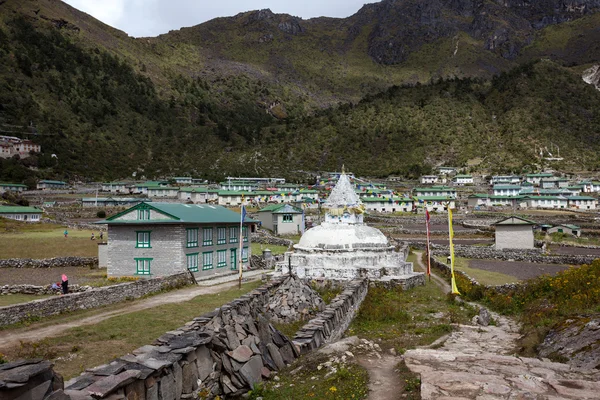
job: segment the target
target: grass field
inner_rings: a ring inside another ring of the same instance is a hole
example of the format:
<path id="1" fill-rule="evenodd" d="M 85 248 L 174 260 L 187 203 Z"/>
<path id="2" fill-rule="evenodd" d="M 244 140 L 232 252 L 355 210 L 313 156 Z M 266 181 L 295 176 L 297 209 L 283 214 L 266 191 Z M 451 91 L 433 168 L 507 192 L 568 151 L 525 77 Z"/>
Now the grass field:
<path id="1" fill-rule="evenodd" d="M 288 246 L 283 246 L 268 244 L 255 243 L 251 243 L 251 253 L 254 255 L 262 255 L 263 249 L 267 249 L 271 250 L 272 254 L 272 255 L 276 255 L 283 254 L 288 250 Z"/>
<path id="2" fill-rule="evenodd" d="M 92 233 L 99 235 L 99 231 L 83 230 L 68 230 L 68 237 L 64 238 L 65 227 L 57 224 L 27 223 L 0 218 L 0 258 L 4 259 L 13 258 L 30 258 L 37 259 L 70 256 L 82 256 L 89 257 L 98 255 L 97 244 L 98 240 L 90 240 Z M 103 237 L 106 241 L 106 232 Z"/>
<path id="3" fill-rule="evenodd" d="M 48 295 L 43 295 L 45 296 L 18 294 L 12 294 L 10 295 L 6 295 L 0 296 L 0 307 L 29 302 L 30 301 L 42 299 L 47 298 L 52 296 Z"/>
<path id="4" fill-rule="evenodd" d="M 69 329 L 63 334 L 59 336 L 32 343 L 24 343 L 18 348 L 7 351 L 5 355 L 10 359 L 42 357 L 53 361 L 55 365 L 54 369 L 68 379 L 79 374 L 88 368 L 103 364 L 115 358 L 126 354 L 143 345 L 151 343 L 157 338 L 166 332 L 181 326 L 194 318 L 212 310 L 260 286 L 261 281 L 243 284 L 241 291 L 236 288 L 224 291 L 217 294 L 199 296 L 189 301 L 164 305 L 151 309 L 122 315 L 105 320 L 96 324 Z"/>
<path id="5" fill-rule="evenodd" d="M 485 270 L 469 267 L 469 260 L 461 257 L 455 257 L 455 266 L 456 270 L 464 272 L 482 285 L 501 285 L 509 283 L 515 283 L 520 281 L 518 278 L 498 272 L 485 271 Z M 436 259 L 441 262 L 446 263 L 446 258 L 437 256 Z"/>

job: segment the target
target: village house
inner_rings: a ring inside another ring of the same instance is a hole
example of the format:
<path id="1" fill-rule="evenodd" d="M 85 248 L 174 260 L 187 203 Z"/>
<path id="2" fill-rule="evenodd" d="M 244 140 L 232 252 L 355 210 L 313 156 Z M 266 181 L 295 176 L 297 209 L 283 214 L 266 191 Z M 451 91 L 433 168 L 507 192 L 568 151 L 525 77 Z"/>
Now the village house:
<path id="1" fill-rule="evenodd" d="M 129 191 L 128 186 L 126 183 L 122 182 L 110 182 L 106 183 L 102 183 L 101 186 L 101 192 L 122 193 L 128 193 Z"/>
<path id="2" fill-rule="evenodd" d="M 427 188 L 415 188 L 413 191 L 413 195 L 417 197 L 428 196 L 430 197 L 433 196 L 450 197 L 455 199 L 457 196 L 457 192 L 455 188 L 448 187 L 442 186 L 434 186 Z"/>
<path id="3" fill-rule="evenodd" d="M 558 196 L 523 196 L 520 206 L 523 208 L 529 208 L 552 209 L 566 209 L 568 206 L 568 201 L 566 197 Z"/>
<path id="4" fill-rule="evenodd" d="M 48 180 L 42 180 L 37 183 L 37 189 L 40 190 L 64 190 L 68 188 L 68 187 L 67 183 L 62 181 Z"/>
<path id="5" fill-rule="evenodd" d="M 444 166 L 439 166 L 441 167 L 437 167 L 439 174 L 444 175 L 451 175 L 456 173 L 457 172 L 457 168 Z"/>
<path id="6" fill-rule="evenodd" d="M 434 184 L 438 183 L 439 177 L 436 175 L 423 175 L 425 176 L 421 176 L 420 181 L 421 184 Z"/>
<path id="7" fill-rule="evenodd" d="M 541 180 L 544 179 L 552 178 L 554 174 L 550 173 L 533 173 L 529 174 L 526 174 L 525 179 L 525 181 L 533 184 L 534 185 L 539 185 Z"/>
<path id="8" fill-rule="evenodd" d="M 453 179 L 453 183 L 457 185 L 469 185 L 474 183 L 474 179 L 473 176 L 469 175 L 455 175 Z"/>
<path id="9" fill-rule="evenodd" d="M 151 198 L 155 197 L 164 198 L 176 198 L 178 195 L 179 189 L 178 187 L 162 186 L 147 186 L 147 196 Z"/>
<path id="10" fill-rule="evenodd" d="M 566 179 L 562 178 L 557 178 L 553 177 L 551 178 L 543 178 L 541 179 L 539 184 L 541 188 L 546 189 L 553 189 L 566 188 L 570 182 Z"/>
<path id="11" fill-rule="evenodd" d="M 521 180 L 522 179 L 518 176 L 512 175 L 500 175 L 496 176 L 492 176 L 490 183 L 492 186 L 497 185 L 516 185 L 520 184 Z"/>
<path id="12" fill-rule="evenodd" d="M 573 209 L 589 210 L 593 210 L 597 209 L 597 199 L 593 197 L 587 196 L 569 196 L 567 199 L 568 203 L 568 207 Z"/>
<path id="13" fill-rule="evenodd" d="M 426 209 L 430 212 L 447 212 L 448 208 L 455 209 L 455 198 L 442 196 L 418 196 L 414 198 L 414 200 L 418 210 L 422 210 Z"/>
<path id="14" fill-rule="evenodd" d="M 534 249 L 534 237 L 533 228 L 537 223 L 516 216 L 512 216 L 499 221 L 493 224 L 495 227 L 495 248 L 499 250 L 506 249 Z"/>
<path id="15" fill-rule="evenodd" d="M 304 229 L 304 214 L 302 209 L 288 204 L 273 204 L 261 209 L 258 213 L 258 218 L 261 222 L 262 227 L 270 230 L 277 235 L 293 235 L 302 233 Z"/>
<path id="16" fill-rule="evenodd" d="M 365 198 L 380 198 L 385 196 L 389 197 L 393 194 L 393 190 L 373 189 L 368 189 L 364 188 L 362 189 L 355 189 L 355 193 L 358 195 L 361 200 Z"/>
<path id="17" fill-rule="evenodd" d="M 192 187 L 183 187 L 179 189 L 177 196 L 179 200 L 190 201 L 196 204 L 201 204 L 208 203 L 209 198 L 208 193 L 208 188 Z"/>
<path id="18" fill-rule="evenodd" d="M 161 186 L 159 187 L 168 186 L 168 182 L 164 181 L 148 181 L 146 182 L 133 185 L 130 189 L 131 194 L 141 194 L 148 195 L 148 188 L 150 187 L 154 187 Z"/>
<path id="19" fill-rule="evenodd" d="M 146 198 L 135 198 L 113 197 L 90 197 L 88 198 L 82 198 L 81 201 L 82 207 L 107 207 L 128 206 L 132 206 L 142 202 L 149 202 L 153 200 Z"/>
<path id="20" fill-rule="evenodd" d="M 192 177 L 173 177 L 172 180 L 173 181 L 178 185 L 190 185 L 194 182 L 193 181 Z"/>
<path id="21" fill-rule="evenodd" d="M 243 180 L 229 180 L 231 181 L 220 182 L 220 189 L 223 191 L 254 191 L 259 189 L 259 184 L 255 182 L 251 181 Z"/>
<path id="22" fill-rule="evenodd" d="M 469 207 L 473 208 L 476 207 L 514 207 L 512 208 L 518 207 L 522 199 L 522 196 L 499 196 L 484 194 L 474 194 L 469 196 L 467 202 Z"/>
<path id="23" fill-rule="evenodd" d="M 401 212 L 410 212 L 413 210 L 414 200 L 409 198 L 397 197 L 393 197 L 365 197 L 361 198 L 366 210 L 386 213 Z"/>
<path id="24" fill-rule="evenodd" d="M 17 155 L 21 158 L 25 158 L 29 157 L 32 152 L 37 153 L 41 153 L 41 146 L 32 142 L 31 140 L 25 139 L 21 139 L 16 137 L 8 136 L 0 136 L 0 158 L 9 158 Z"/>
<path id="25" fill-rule="evenodd" d="M 356 189 L 359 190 L 387 190 L 387 184 L 385 183 L 371 182 L 357 182 L 356 185 Z"/>
<path id="26" fill-rule="evenodd" d="M 301 201 L 304 199 L 309 199 L 317 201 L 319 200 L 319 192 L 318 190 L 310 189 L 300 189 L 296 201 Z"/>
<path id="27" fill-rule="evenodd" d="M 557 233 L 563 233 L 575 236 L 576 237 L 580 237 L 581 235 L 581 229 L 579 226 L 567 224 L 563 224 L 565 225 L 559 225 L 548 228 L 547 231 L 548 234 Z"/>
<path id="28" fill-rule="evenodd" d="M 570 192 L 572 196 L 577 196 L 584 192 L 583 187 L 582 185 L 572 185 L 574 186 L 569 186 L 566 188 L 564 189 Z"/>
<path id="29" fill-rule="evenodd" d="M 114 277 L 121 276 L 153 277 L 170 275 L 190 271 L 198 278 L 226 274 L 238 269 L 238 262 L 241 258 L 244 268 L 248 268 L 251 252 L 249 233 L 256 221 L 248 219 L 244 222 L 240 238 L 240 214 L 220 206 L 208 205 L 193 205 L 174 203 L 141 203 L 98 223 L 108 225 L 107 266 L 107 274 Z M 240 240 L 242 240 L 242 248 L 240 257 Z"/>
<path id="30" fill-rule="evenodd" d="M 493 189 L 493 195 L 496 196 L 516 196 L 520 194 L 522 189 L 521 186 L 517 185 L 494 185 L 492 191 Z"/>
<path id="31" fill-rule="evenodd" d="M 28 189 L 27 185 L 22 184 L 8 183 L 0 183 L 0 194 L 6 192 L 10 191 L 13 192 L 22 192 Z"/>
<path id="32" fill-rule="evenodd" d="M 16 206 L 0 206 L 0 217 L 2 217 L 19 221 L 30 222 L 39 222 L 42 216 L 43 210 L 34 207 Z"/>
<path id="33" fill-rule="evenodd" d="M 595 193 L 600 192 L 600 182 L 596 181 L 583 181 L 578 184 L 582 186 L 582 192 L 589 193 Z"/>

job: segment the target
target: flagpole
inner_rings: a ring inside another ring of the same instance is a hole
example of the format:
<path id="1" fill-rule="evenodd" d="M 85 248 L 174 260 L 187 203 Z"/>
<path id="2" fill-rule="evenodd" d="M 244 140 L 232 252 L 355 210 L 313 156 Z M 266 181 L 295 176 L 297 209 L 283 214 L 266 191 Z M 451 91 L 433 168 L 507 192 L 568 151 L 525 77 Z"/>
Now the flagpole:
<path id="1" fill-rule="evenodd" d="M 430 244 L 430 216 L 428 212 L 427 208 L 425 209 L 426 215 L 426 221 L 427 241 L 427 251 L 428 261 L 427 270 L 427 274 L 429 278 L 429 281 L 431 281 L 431 265 Z"/>
<path id="2" fill-rule="evenodd" d="M 455 260 L 453 240 L 454 235 L 452 223 L 452 209 L 450 208 L 450 204 L 448 204 L 448 212 L 449 234 L 449 242 L 451 262 L 451 282 L 452 294 L 460 294 L 456 285 L 454 270 Z"/>
<path id="3" fill-rule="evenodd" d="M 239 286 L 238 284 L 239 289 L 241 289 L 242 279 L 242 270 L 243 262 L 242 257 L 243 235 L 242 237 L 243 229 L 244 213 L 245 213 L 243 201 L 242 199 L 242 204 L 240 222 L 239 237 L 238 235 L 239 245 Z"/>

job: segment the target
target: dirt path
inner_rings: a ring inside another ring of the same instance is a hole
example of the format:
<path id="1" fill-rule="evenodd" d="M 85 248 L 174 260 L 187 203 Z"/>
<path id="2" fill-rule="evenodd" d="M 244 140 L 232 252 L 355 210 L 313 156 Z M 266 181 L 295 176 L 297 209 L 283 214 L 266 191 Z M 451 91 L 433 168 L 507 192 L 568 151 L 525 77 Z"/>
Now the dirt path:
<path id="1" fill-rule="evenodd" d="M 212 286 L 196 286 L 165 293 L 132 302 L 125 303 L 117 309 L 99 313 L 85 318 L 63 323 L 59 321 L 52 325 L 39 327 L 27 327 L 11 330 L 0 331 L 0 351 L 18 346 L 20 341 L 28 341 L 39 340 L 49 337 L 57 336 L 68 329 L 76 327 L 95 324 L 109 318 L 155 307 L 165 304 L 182 302 L 190 300 L 197 296 L 201 295 L 212 294 L 236 287 L 238 285 L 237 281 L 233 281 Z"/>
<path id="2" fill-rule="evenodd" d="M 382 355 L 381 358 L 370 358 L 360 357 L 357 362 L 368 371 L 369 377 L 369 391 L 368 400 L 372 400 L 389 399 L 387 400 L 399 399 L 403 390 L 403 386 L 396 371 L 396 366 L 402 361 L 401 357 L 389 355 Z"/>
<path id="3" fill-rule="evenodd" d="M 438 276 L 432 271 L 431 280 L 435 282 L 441 290 L 445 293 L 451 293 L 451 286 L 442 278 Z M 421 271 L 426 272 L 427 268 L 423 262 L 422 259 L 423 252 L 414 252 L 417 257 L 417 266 Z"/>

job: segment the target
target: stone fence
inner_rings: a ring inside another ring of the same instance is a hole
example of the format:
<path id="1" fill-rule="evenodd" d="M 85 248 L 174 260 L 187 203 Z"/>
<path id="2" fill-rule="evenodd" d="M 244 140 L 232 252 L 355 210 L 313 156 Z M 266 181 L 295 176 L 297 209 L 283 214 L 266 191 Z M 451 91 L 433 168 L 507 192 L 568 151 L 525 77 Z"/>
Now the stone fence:
<path id="1" fill-rule="evenodd" d="M 320 313 L 315 318 L 311 320 L 299 330 L 293 340 L 294 345 L 297 346 L 301 354 L 307 353 L 325 344 L 339 339 L 346 330 L 356 314 L 368 291 L 369 284 L 367 279 L 352 280 L 339 295 Z"/>
<path id="2" fill-rule="evenodd" d="M 285 246 L 289 247 L 295 243 L 291 240 L 273 236 L 262 231 L 259 233 L 251 233 L 251 243 L 269 244 L 274 245 Z"/>
<path id="3" fill-rule="evenodd" d="M 52 268 L 75 267 L 87 267 L 94 268 L 98 267 L 98 257 L 54 257 L 56 258 L 42 259 L 14 258 L 10 259 L 4 259 L 0 260 L 0 268 Z"/>
<path id="4" fill-rule="evenodd" d="M 0 307 L 0 326 L 10 325 L 33 318 L 39 318 L 82 309 L 88 309 L 116 303 L 130 299 L 138 298 L 148 294 L 192 284 L 192 277 L 188 272 L 169 276 L 97 288 L 78 293 L 37 300 L 31 302 L 4 307 Z"/>
<path id="5" fill-rule="evenodd" d="M 61 288 L 52 289 L 52 285 L 40 286 L 25 284 L 20 284 L 18 285 L 8 285 L 0 286 L 0 295 L 22 294 L 33 295 L 56 295 L 61 293 Z M 82 286 L 75 284 L 69 286 L 69 293 L 77 293 L 87 291 L 93 288 L 89 286 Z"/>
<path id="6" fill-rule="evenodd" d="M 455 256 L 471 259 L 492 259 L 506 261 L 518 261 L 536 263 L 575 265 L 589 264 L 595 260 L 599 256 L 587 255 L 548 255 L 544 254 L 542 249 L 523 250 L 515 249 L 509 249 L 497 250 L 493 247 L 461 245 L 454 245 Z M 449 246 L 439 245 L 432 244 L 431 249 L 432 255 L 445 256 L 449 256 Z M 427 247 L 425 242 L 409 242 L 411 247 L 423 250 Z"/>

